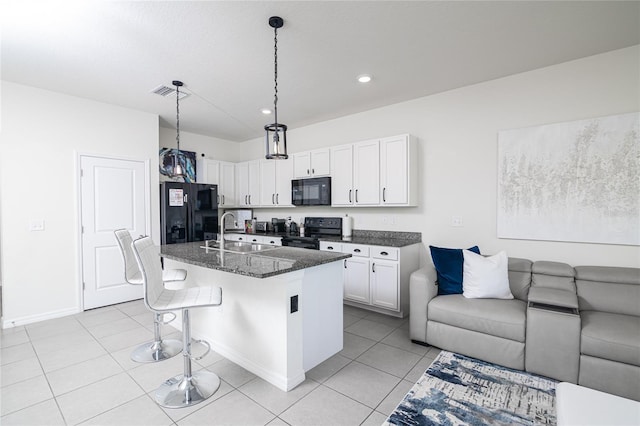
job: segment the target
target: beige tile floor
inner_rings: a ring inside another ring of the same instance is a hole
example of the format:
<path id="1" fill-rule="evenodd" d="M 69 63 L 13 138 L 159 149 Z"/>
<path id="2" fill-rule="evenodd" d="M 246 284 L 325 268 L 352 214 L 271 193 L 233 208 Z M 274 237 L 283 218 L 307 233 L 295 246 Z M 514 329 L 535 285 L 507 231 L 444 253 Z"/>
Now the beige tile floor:
<path id="1" fill-rule="evenodd" d="M 344 306 L 344 347 L 342 351 L 307 373 L 307 380 L 290 392 L 283 392 L 239 366 L 214 353 L 194 364 L 194 370 L 205 368 L 218 374 L 222 380 L 221 388 L 207 401 L 187 409 L 164 409 L 156 405 L 152 398 L 153 391 L 162 381 L 182 371 L 182 358 L 178 356 L 160 363 L 138 364 L 129 359 L 132 348 L 152 338 L 152 316 L 140 300 L 89 311 L 77 315 L 4 330 L 0 333 L 1 369 L 0 425 L 17 425 L 354 425 L 380 425 L 439 353 L 439 349 L 412 344 L 408 338 L 408 321 Z M 167 326 L 163 332 L 168 336 L 180 338 L 175 329 Z"/>

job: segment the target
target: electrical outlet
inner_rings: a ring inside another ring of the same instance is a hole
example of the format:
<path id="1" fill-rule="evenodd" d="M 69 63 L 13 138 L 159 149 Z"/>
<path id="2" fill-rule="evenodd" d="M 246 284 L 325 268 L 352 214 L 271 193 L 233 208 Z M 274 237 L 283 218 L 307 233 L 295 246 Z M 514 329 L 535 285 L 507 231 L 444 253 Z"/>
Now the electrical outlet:
<path id="1" fill-rule="evenodd" d="M 32 231 L 44 231 L 45 227 L 44 220 L 35 220 L 30 222 L 29 230 Z"/>
<path id="2" fill-rule="evenodd" d="M 290 312 L 293 313 L 297 312 L 298 310 L 298 295 L 293 295 L 295 296 L 291 296 L 291 305 Z"/>
<path id="3" fill-rule="evenodd" d="M 464 226 L 463 217 L 461 216 L 452 216 L 451 221 L 451 226 L 454 227 L 462 227 Z"/>

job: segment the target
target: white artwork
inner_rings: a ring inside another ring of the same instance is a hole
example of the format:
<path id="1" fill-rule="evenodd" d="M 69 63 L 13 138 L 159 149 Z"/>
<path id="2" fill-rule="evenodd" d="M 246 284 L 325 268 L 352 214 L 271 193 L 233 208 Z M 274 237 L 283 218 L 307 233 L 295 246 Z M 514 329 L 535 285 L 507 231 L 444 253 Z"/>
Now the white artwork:
<path id="1" fill-rule="evenodd" d="M 498 199 L 497 226 L 498 238 L 545 240 L 632 245 L 640 245 L 640 112 L 520 129 L 501 131 L 498 135 Z"/>

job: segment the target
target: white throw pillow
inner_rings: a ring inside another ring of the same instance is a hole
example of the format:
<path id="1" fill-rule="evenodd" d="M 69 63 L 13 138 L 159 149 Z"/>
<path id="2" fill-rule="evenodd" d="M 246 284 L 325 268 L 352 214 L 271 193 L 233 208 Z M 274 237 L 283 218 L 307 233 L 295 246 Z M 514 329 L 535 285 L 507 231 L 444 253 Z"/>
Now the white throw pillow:
<path id="1" fill-rule="evenodd" d="M 483 298 L 514 299 L 510 290 L 508 276 L 508 260 L 506 252 L 502 251 L 493 256 L 487 257 L 482 256 L 468 250 L 463 250 L 464 263 L 463 264 L 463 296 L 467 298 Z"/>

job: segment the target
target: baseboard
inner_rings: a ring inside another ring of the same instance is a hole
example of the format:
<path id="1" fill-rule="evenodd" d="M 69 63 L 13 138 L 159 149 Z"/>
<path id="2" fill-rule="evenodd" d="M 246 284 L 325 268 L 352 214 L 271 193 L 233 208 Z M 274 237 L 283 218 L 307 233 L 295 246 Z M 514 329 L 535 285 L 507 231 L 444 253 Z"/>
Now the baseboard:
<path id="1" fill-rule="evenodd" d="M 35 323 L 42 321 L 63 317 L 76 314 L 82 311 L 78 308 L 68 308 L 70 309 L 65 309 L 33 315 L 14 318 L 2 318 L 2 328 L 4 329 Z"/>

